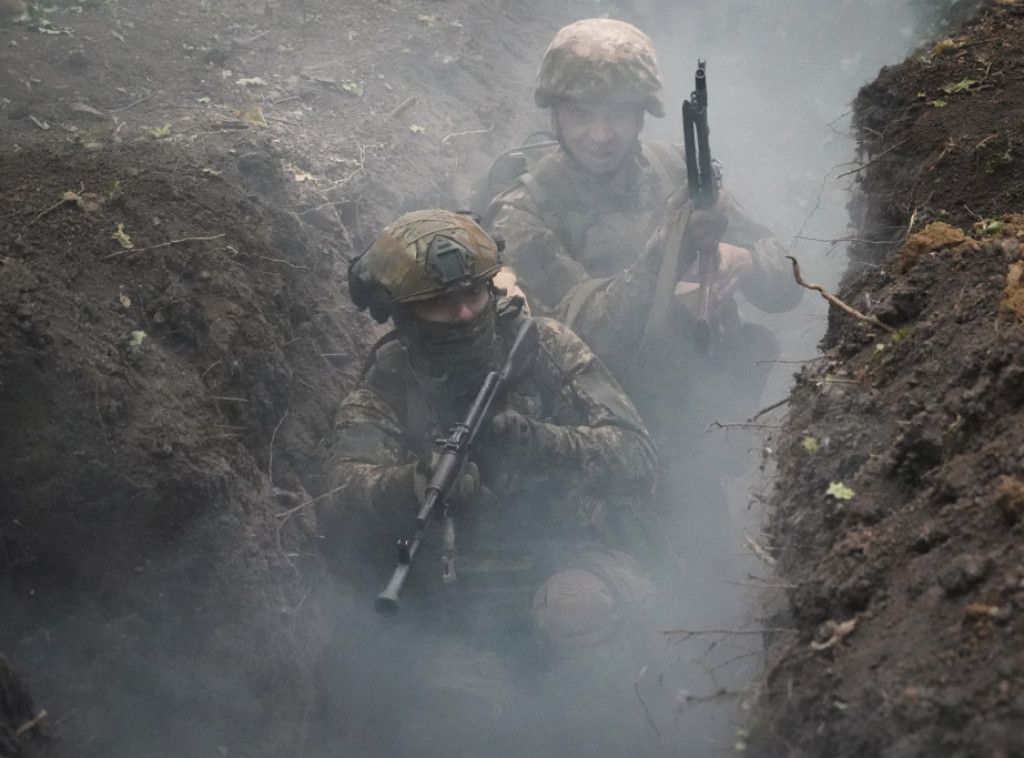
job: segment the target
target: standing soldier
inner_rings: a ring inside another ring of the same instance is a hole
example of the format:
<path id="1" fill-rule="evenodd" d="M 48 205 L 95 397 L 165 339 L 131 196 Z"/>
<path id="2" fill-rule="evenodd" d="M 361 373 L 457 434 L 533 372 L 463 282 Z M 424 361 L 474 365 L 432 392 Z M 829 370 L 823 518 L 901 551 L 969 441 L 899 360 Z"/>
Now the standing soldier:
<path id="1" fill-rule="evenodd" d="M 771 362 L 778 354 L 777 340 L 766 328 L 741 321 L 735 293 L 766 313 L 793 309 L 802 293 L 770 232 L 743 215 L 734 200 L 722 192 L 712 208 L 694 209 L 689 198 L 684 153 L 673 144 L 639 141 L 645 115 L 664 116 L 660 71 L 650 39 L 636 27 L 613 19 L 588 19 L 568 25 L 556 34 L 541 63 L 535 93 L 536 105 L 550 110 L 556 145 L 525 147 L 515 155 L 524 171 L 512 187 L 492 200 L 488 215 L 494 230 L 508 240 L 506 259 L 515 272 L 533 311 L 562 319 L 588 343 L 626 389 L 650 427 L 662 458 L 661 506 L 678 515 L 678 501 L 688 502 L 687 531 L 696 544 L 712 544 L 700 525 L 727 518 L 716 476 L 745 460 L 744 454 L 721 436 L 704 435 L 710 421 L 746 418 L 756 410 Z M 702 355 L 695 338 L 698 281 L 696 250 L 717 250 L 718 266 L 710 284 L 711 350 Z M 718 543 L 712 553 L 727 554 Z M 667 254 L 676 265 L 663 266 Z"/>
<path id="2" fill-rule="evenodd" d="M 524 370 L 497 400 L 485 429 L 469 450 L 469 460 L 446 504 L 445 526 L 426 538 L 393 629 L 417 629 L 414 646 L 398 645 L 412 658 L 400 689 L 412 698 L 387 713 L 396 721 L 397 754 L 456 754 L 485 745 L 510 705 L 502 693 L 527 668 L 543 669 L 612 640 L 652 600 L 653 584 L 622 549 L 647 556 L 644 504 L 653 484 L 657 454 L 632 403 L 590 349 L 562 324 L 546 318 L 535 318 L 539 340 Z M 433 209 L 406 214 L 387 227 L 348 270 L 352 301 L 382 323 L 391 318 L 395 330 L 375 347 L 358 388 L 344 400 L 337 416 L 328 472 L 334 499 L 319 513 L 329 536 L 366 579 L 371 573 L 382 585 L 398 539 L 409 536 L 437 459 L 435 442 L 464 417 L 488 373 L 501 367 L 524 320 L 521 298 L 506 298 L 491 282 L 500 267 L 499 246 L 469 216 Z M 576 660 L 597 660 L 588 653 Z"/>

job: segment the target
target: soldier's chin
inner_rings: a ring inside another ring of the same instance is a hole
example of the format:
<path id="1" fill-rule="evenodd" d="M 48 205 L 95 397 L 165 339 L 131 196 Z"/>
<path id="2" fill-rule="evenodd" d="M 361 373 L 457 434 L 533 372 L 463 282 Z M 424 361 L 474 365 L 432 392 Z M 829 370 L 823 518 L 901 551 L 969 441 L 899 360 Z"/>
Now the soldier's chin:
<path id="1" fill-rule="evenodd" d="M 621 162 L 622 157 L 619 153 L 611 154 L 592 154 L 584 153 L 578 156 L 581 163 L 589 172 L 599 175 L 612 173 L 617 170 Z"/>

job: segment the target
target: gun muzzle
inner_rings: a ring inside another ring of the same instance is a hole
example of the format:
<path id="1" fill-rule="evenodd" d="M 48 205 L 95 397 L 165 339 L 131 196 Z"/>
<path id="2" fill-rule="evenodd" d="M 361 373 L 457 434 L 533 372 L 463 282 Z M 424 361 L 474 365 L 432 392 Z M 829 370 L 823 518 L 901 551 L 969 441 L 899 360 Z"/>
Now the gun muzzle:
<path id="1" fill-rule="evenodd" d="M 374 602 L 374 608 L 380 614 L 386 616 L 392 616 L 396 614 L 399 606 L 398 598 L 407 576 L 410 563 L 400 563 L 396 568 L 387 586 L 377 597 Z"/>
<path id="2" fill-rule="evenodd" d="M 383 591 L 375 600 L 374 608 L 380 615 L 387 616 L 392 616 L 396 614 L 398 610 L 398 598 Z"/>

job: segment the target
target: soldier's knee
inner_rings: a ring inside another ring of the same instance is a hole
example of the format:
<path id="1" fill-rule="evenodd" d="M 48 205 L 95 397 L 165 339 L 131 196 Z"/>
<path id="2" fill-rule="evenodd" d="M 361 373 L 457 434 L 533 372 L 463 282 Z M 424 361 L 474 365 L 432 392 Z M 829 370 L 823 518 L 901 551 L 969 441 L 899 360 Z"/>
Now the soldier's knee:
<path id="1" fill-rule="evenodd" d="M 570 649 L 603 643 L 621 629 L 623 624 L 645 612 L 651 603 L 655 593 L 654 585 L 629 557 L 616 551 L 595 550 L 581 552 L 573 567 L 559 571 L 547 579 L 535 594 L 533 605 L 533 620 L 545 639 L 559 648 Z"/>

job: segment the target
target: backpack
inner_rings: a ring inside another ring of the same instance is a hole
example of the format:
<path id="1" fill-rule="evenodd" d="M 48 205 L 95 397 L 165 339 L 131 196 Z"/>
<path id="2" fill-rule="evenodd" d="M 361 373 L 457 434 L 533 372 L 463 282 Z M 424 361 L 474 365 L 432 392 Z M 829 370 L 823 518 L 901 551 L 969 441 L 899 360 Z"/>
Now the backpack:
<path id="1" fill-rule="evenodd" d="M 529 135 L 522 145 L 504 151 L 494 159 L 486 176 L 476 183 L 471 193 L 469 210 L 482 219 L 486 229 L 493 220 L 492 201 L 513 187 L 522 175 L 526 174 L 537 161 L 545 155 L 552 153 L 558 148 L 558 143 L 553 133 L 546 131 L 538 131 Z"/>

